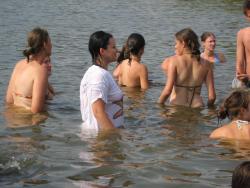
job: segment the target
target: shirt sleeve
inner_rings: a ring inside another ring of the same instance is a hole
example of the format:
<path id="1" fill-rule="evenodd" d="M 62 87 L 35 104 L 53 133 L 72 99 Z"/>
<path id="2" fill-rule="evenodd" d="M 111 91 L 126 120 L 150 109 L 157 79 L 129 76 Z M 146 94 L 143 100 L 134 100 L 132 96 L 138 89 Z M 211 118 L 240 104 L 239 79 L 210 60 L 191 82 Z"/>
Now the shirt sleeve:
<path id="1" fill-rule="evenodd" d="M 107 104 L 108 100 L 108 86 L 104 83 L 106 82 L 102 82 L 94 84 L 91 87 L 89 95 L 90 101 L 92 105 L 96 100 L 101 99 Z"/>

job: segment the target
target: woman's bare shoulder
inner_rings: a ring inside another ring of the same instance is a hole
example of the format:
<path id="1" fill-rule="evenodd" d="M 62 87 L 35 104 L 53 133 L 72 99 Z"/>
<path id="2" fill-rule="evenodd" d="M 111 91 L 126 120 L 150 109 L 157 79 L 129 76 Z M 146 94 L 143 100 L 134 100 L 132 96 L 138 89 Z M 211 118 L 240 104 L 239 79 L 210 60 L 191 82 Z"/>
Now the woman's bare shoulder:
<path id="1" fill-rule="evenodd" d="M 210 138 L 216 139 L 221 138 L 226 138 L 230 136 L 231 132 L 230 126 L 229 125 L 231 124 L 226 124 L 228 125 L 224 125 L 221 127 L 216 129 L 210 134 Z"/>

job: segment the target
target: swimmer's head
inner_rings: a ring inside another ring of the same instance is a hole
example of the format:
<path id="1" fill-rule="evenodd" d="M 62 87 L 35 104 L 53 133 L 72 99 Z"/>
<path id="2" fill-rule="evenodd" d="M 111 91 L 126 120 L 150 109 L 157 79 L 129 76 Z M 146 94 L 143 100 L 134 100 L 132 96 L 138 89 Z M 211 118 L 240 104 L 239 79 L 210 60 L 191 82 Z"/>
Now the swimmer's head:
<path id="1" fill-rule="evenodd" d="M 243 120 L 250 120 L 250 117 L 245 117 L 243 112 L 248 111 L 249 111 L 250 95 L 249 91 L 243 90 L 237 90 L 233 92 L 225 99 L 225 100 L 221 106 L 218 113 L 218 118 L 220 119 L 224 119 L 227 117 L 232 120 L 236 118 Z"/>
<path id="2" fill-rule="evenodd" d="M 102 31 L 96 31 L 98 32 L 94 32 L 90 37 L 88 46 L 90 54 L 91 54 L 93 64 L 95 64 L 99 61 L 102 61 L 102 58 L 100 52 L 101 49 L 107 49 L 110 42 L 110 39 L 114 37 L 109 33 Z"/>
<path id="3" fill-rule="evenodd" d="M 243 4 L 243 12 L 246 17 L 250 19 L 250 0 L 245 0 Z"/>
<path id="4" fill-rule="evenodd" d="M 27 42 L 27 48 L 23 51 L 23 55 L 27 58 L 28 62 L 30 60 L 30 56 L 33 56 L 38 54 L 42 51 L 44 51 L 46 56 L 50 56 L 51 54 L 51 49 L 52 47 L 50 38 L 48 33 L 47 30 L 37 27 L 38 28 L 34 28 L 31 32 L 28 33 Z"/>
<path id="5" fill-rule="evenodd" d="M 179 42 L 184 42 L 185 46 L 189 51 L 190 49 L 191 54 L 197 58 L 199 61 L 200 57 L 200 49 L 199 51 L 200 46 L 199 42 L 198 37 L 195 32 L 191 29 L 190 28 L 186 28 L 181 30 L 175 34 L 176 40 L 181 41 Z"/>
<path id="6" fill-rule="evenodd" d="M 121 62 L 126 59 L 128 59 L 130 60 L 132 55 L 134 56 L 141 57 L 144 51 L 145 41 L 144 37 L 141 34 L 137 33 L 132 33 L 128 38 L 119 56 L 117 61 L 120 63 Z"/>

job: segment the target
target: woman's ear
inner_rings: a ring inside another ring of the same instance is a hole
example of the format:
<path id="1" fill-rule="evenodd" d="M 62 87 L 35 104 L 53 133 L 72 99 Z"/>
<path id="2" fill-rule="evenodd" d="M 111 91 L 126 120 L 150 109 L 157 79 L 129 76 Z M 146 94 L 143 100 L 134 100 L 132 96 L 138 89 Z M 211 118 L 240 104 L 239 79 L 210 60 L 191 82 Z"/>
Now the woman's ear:
<path id="1" fill-rule="evenodd" d="M 99 54 L 102 56 L 104 53 L 105 49 L 104 48 L 100 48 L 99 50 Z"/>
<path id="2" fill-rule="evenodd" d="M 241 107 L 240 109 L 239 118 L 243 118 L 245 114 L 245 112 L 248 110 L 245 108 Z"/>

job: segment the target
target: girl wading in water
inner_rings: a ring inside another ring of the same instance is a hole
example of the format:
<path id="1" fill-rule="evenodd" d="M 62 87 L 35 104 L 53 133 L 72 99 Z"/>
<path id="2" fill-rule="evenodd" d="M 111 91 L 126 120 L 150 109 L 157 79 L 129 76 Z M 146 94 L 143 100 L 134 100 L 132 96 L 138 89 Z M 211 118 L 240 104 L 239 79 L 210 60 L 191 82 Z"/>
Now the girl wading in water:
<path id="1" fill-rule="evenodd" d="M 115 40 L 111 34 L 101 31 L 97 31 L 90 36 L 89 43 L 89 51 L 92 57 L 93 64 L 85 73 L 82 79 L 80 86 L 80 106 L 83 123 L 82 128 L 95 129 L 95 130 L 104 129 L 111 129 L 123 126 L 123 94 L 115 81 L 112 76 L 107 69 L 109 64 L 116 61 L 117 57 L 116 58 L 117 50 Z"/>
<path id="2" fill-rule="evenodd" d="M 200 51 L 199 49 L 200 45 L 198 41 L 198 36 L 191 29 L 187 28 L 180 31 L 175 34 L 175 56 L 171 56 L 162 63 L 167 65 L 167 69 L 165 68 L 166 66 L 162 65 L 163 70 L 166 71 L 167 79 L 166 85 L 161 94 L 158 100 L 158 103 L 164 103 L 170 97 L 169 104 L 177 105 L 181 105 L 195 108 L 204 106 L 202 98 L 200 95 L 202 85 L 205 81 L 207 87 L 208 93 L 208 99 L 207 106 L 213 105 L 216 97 L 215 92 L 214 86 L 213 71 L 210 65 L 210 63 L 204 60 L 200 59 Z"/>

